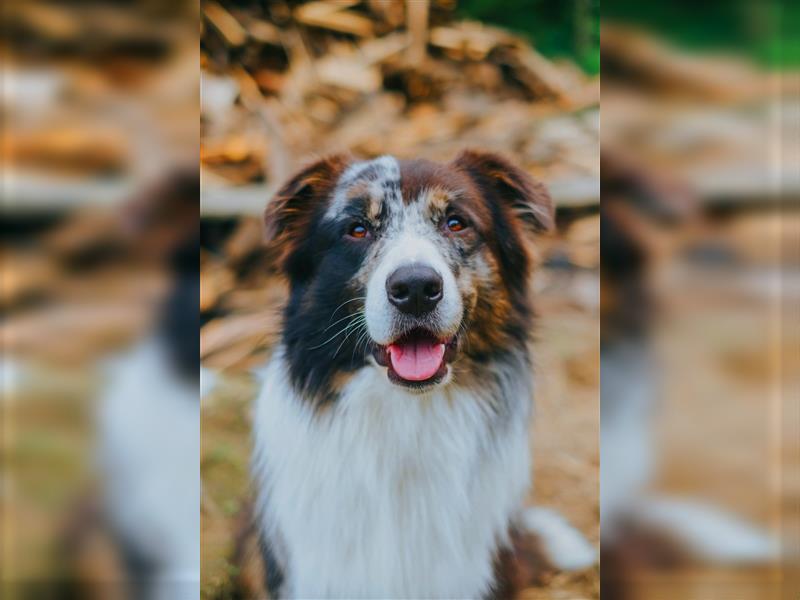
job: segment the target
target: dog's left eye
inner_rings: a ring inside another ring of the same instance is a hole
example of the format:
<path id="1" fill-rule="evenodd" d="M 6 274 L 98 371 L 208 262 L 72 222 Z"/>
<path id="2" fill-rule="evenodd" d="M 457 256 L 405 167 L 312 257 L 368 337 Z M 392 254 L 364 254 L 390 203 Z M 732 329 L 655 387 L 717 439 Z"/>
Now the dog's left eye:
<path id="1" fill-rule="evenodd" d="M 357 222 L 350 225 L 346 234 L 350 237 L 358 239 L 362 239 L 367 237 L 369 233 L 368 229 L 363 223 Z"/>
<path id="2" fill-rule="evenodd" d="M 464 219 L 455 215 L 447 217 L 445 224 L 446 228 L 451 232 L 460 232 L 467 228 L 467 224 Z"/>

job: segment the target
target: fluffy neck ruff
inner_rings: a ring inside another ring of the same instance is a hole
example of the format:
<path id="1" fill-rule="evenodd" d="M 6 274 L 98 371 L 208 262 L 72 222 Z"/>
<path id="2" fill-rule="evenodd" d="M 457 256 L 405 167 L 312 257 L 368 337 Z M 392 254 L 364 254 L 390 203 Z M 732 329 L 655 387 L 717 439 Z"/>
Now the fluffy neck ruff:
<path id="1" fill-rule="evenodd" d="M 528 418 L 530 410 L 530 371 L 525 353 L 510 354 L 492 364 L 482 385 L 461 385 L 458 380 L 426 395 L 414 395 L 390 383 L 382 369 L 369 365 L 357 371 L 342 389 L 335 402 L 318 411 L 298 394 L 290 379 L 282 348 L 271 360 L 256 408 L 254 473 L 257 482 L 260 529 L 281 572 L 279 595 L 295 597 L 480 597 L 492 591 L 494 557 L 506 541 L 507 529 L 529 486 Z"/>

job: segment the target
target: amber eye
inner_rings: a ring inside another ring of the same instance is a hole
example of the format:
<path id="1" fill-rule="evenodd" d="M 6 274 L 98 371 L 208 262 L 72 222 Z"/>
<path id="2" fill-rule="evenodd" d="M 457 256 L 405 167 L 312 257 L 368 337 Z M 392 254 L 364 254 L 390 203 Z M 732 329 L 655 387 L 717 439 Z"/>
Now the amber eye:
<path id="1" fill-rule="evenodd" d="M 460 217 L 456 216 L 449 216 L 446 221 L 446 226 L 449 231 L 454 232 L 460 232 L 466 229 L 467 225 L 464 219 Z"/>
<path id="2" fill-rule="evenodd" d="M 368 229 L 364 224 L 360 223 L 355 223 L 350 226 L 348 231 L 348 235 L 353 238 L 360 239 L 366 238 L 368 234 Z"/>

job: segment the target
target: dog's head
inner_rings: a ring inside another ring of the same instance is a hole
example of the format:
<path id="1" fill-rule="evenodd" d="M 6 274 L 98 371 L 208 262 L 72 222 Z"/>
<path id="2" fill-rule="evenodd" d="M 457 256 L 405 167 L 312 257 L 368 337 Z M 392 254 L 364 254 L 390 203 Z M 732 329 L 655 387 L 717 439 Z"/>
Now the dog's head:
<path id="1" fill-rule="evenodd" d="M 292 287 L 283 331 L 293 382 L 309 392 L 335 391 L 353 371 L 363 367 L 384 369 L 390 381 L 409 390 L 426 391 L 469 372 L 469 364 L 487 363 L 494 354 L 526 342 L 530 317 L 527 296 L 529 257 L 525 236 L 553 227 L 553 205 L 545 188 L 501 156 L 467 150 L 448 165 L 422 160 L 404 161 L 388 156 L 362 162 L 341 154 L 311 164 L 291 179 L 269 204 L 266 213 L 268 236 L 279 250 L 282 267 Z"/>

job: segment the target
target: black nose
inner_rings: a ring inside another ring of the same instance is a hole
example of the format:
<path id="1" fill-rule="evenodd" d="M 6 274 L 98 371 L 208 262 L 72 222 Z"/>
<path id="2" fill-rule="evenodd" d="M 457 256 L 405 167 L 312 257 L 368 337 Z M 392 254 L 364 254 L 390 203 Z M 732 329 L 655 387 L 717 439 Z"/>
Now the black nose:
<path id="1" fill-rule="evenodd" d="M 416 316 L 420 316 L 433 310 L 442 298 L 442 279 L 438 273 L 430 267 L 418 265 L 411 265 L 398 268 L 388 278 L 386 282 L 386 289 L 389 301 L 401 311 Z"/>

